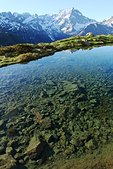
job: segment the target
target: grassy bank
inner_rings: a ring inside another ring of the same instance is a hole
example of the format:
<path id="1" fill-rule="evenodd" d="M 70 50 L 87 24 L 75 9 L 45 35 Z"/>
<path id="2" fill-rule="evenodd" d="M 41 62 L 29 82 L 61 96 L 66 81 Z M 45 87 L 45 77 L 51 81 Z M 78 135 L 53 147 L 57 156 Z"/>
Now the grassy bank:
<path id="1" fill-rule="evenodd" d="M 46 56 L 54 54 L 55 52 L 65 50 L 74 48 L 75 49 L 88 48 L 96 46 L 106 45 L 111 43 L 112 45 L 113 41 L 113 35 L 99 35 L 97 36 L 77 36 L 62 40 L 50 43 L 41 43 L 36 45 L 30 44 L 20 44 L 12 46 L 2 47 L 0 49 L 0 67 L 6 66 L 11 64 L 20 63 L 24 63 Z"/>

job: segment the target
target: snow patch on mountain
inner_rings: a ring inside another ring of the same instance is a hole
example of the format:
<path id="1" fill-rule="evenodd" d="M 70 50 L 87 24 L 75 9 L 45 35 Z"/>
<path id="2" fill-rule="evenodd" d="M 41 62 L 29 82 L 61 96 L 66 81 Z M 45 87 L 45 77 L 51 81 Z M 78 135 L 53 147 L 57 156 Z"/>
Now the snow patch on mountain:
<path id="1" fill-rule="evenodd" d="M 42 27 L 48 34 L 51 38 L 52 40 L 56 39 L 54 37 L 60 34 L 64 35 L 64 34 L 69 36 L 76 35 L 84 28 L 89 24 L 92 23 L 96 22 L 95 21 L 86 17 L 82 15 L 82 13 L 77 10 L 73 8 L 69 8 L 71 9 L 61 10 L 60 11 L 58 14 L 46 15 L 39 16 L 39 22 Z"/>
<path id="2" fill-rule="evenodd" d="M 22 37 L 22 39 L 26 42 L 34 43 L 41 42 L 47 42 L 54 41 L 60 39 L 66 38 L 71 36 L 80 35 L 85 35 L 89 32 L 93 32 L 95 35 L 98 34 L 106 34 L 113 33 L 113 16 L 109 19 L 99 23 L 94 20 L 84 16 L 81 12 L 73 8 L 72 8 L 64 10 L 60 10 L 58 14 L 50 14 L 52 15 L 47 14 L 39 16 L 36 14 L 32 15 L 28 13 L 19 14 L 19 13 L 4 12 L 0 13 L 0 32 L 7 33 L 12 33 L 18 36 Z"/>
<path id="3" fill-rule="evenodd" d="M 103 21 L 102 24 L 107 25 L 113 27 L 113 15 L 110 19 L 106 20 Z"/>

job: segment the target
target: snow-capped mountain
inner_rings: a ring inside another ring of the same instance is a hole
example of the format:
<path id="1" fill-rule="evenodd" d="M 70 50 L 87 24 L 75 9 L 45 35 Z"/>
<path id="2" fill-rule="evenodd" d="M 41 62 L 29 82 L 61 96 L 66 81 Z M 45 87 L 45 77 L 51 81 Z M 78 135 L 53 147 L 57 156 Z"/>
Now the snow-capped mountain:
<path id="1" fill-rule="evenodd" d="M 77 35 L 84 27 L 91 23 L 94 23 L 95 21 L 84 16 L 79 11 L 74 9 L 75 8 L 70 8 L 72 9 L 62 10 L 57 14 L 50 15 L 48 14 L 40 16 L 36 15 L 38 14 L 32 15 L 28 13 L 18 14 L 19 13 L 4 12 L 0 13 L 0 33 L 3 34 L 9 34 L 18 39 L 19 43 L 24 42 L 34 43 L 43 42 L 48 42 L 69 37 L 73 35 Z"/>
<path id="2" fill-rule="evenodd" d="M 83 29 L 79 34 L 80 36 L 84 36 L 88 33 L 91 32 L 95 35 L 106 34 L 104 35 L 111 34 L 113 33 L 113 27 L 111 27 L 111 26 L 100 23 L 93 23 L 95 24 L 90 24 Z"/>
<path id="3" fill-rule="evenodd" d="M 98 22 L 90 24 L 83 29 L 79 34 L 80 35 L 85 35 L 89 32 L 91 32 L 95 35 L 103 34 L 107 35 L 108 34 L 113 34 L 113 17 L 109 18 L 111 19 L 105 20 L 102 22 Z"/>
<path id="4" fill-rule="evenodd" d="M 53 40 L 56 40 L 56 37 L 60 35 L 62 38 L 62 36 L 65 37 L 66 35 L 69 36 L 77 35 L 80 31 L 88 25 L 88 24 L 96 22 L 97 21 L 88 18 L 84 16 L 77 10 L 73 8 L 65 10 L 61 10 L 58 14 L 51 15 L 47 15 L 39 16 L 39 22 L 42 27 L 48 34 Z"/>
<path id="5" fill-rule="evenodd" d="M 105 19 L 102 23 L 105 25 L 107 25 L 113 27 L 113 15 L 110 19 L 106 20 Z"/>
<path id="6" fill-rule="evenodd" d="M 94 23 L 95 21 L 84 16 L 79 11 L 74 9 L 75 8 L 70 8 L 72 9 L 62 10 L 61 10 L 55 19 L 57 22 L 60 28 L 63 32 L 67 34 L 72 35 L 78 34 L 78 32 L 86 26 L 91 23 Z"/>
<path id="7" fill-rule="evenodd" d="M 54 41 L 60 39 L 66 38 L 69 37 L 68 35 L 61 30 L 57 22 L 56 21 L 55 17 L 57 16 L 55 15 L 46 15 L 48 14 L 40 16 L 39 17 L 39 22 L 45 32 L 47 32 L 47 33 L 53 42 Z"/>
<path id="8" fill-rule="evenodd" d="M 10 34 L 17 36 L 20 40 L 20 42 L 39 43 L 37 42 L 50 42 L 51 40 L 47 34 L 42 28 L 40 24 L 39 26 L 38 18 L 37 16 L 33 16 L 27 13 L 23 14 L 20 14 L 16 13 L 12 14 L 11 12 L 5 13 L 7 12 L 2 12 L 4 13 L 0 13 L 0 33 L 3 34 L 5 33 Z"/>
<path id="9" fill-rule="evenodd" d="M 71 36 L 80 35 L 85 35 L 89 32 L 91 32 L 95 34 L 109 34 L 113 33 L 113 16 L 109 19 L 99 23 L 92 19 L 85 17 L 82 13 L 77 10 L 73 8 L 70 9 L 62 10 L 57 14 L 50 14 L 52 15 L 47 14 L 39 16 L 37 14 L 33 15 L 26 13 L 21 14 L 8 12 L 4 12 L 0 13 L 0 45 L 7 45 L 19 43 L 29 43 L 48 42 L 54 41 L 56 40 L 66 38 Z"/>

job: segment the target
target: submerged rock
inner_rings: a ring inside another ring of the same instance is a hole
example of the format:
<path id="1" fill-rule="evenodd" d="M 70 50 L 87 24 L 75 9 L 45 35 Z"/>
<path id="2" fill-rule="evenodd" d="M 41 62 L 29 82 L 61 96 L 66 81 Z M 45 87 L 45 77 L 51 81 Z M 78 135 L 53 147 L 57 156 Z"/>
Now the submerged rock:
<path id="1" fill-rule="evenodd" d="M 4 120 L 0 120 L 0 128 L 2 128 L 4 124 Z"/>
<path id="2" fill-rule="evenodd" d="M 55 85 L 53 81 L 51 80 L 47 80 L 46 83 L 48 85 L 54 86 Z"/>
<path id="3" fill-rule="evenodd" d="M 86 144 L 85 142 L 85 147 L 88 149 L 92 149 L 94 146 L 92 138 L 91 140 L 89 140 Z"/>
<path id="4" fill-rule="evenodd" d="M 0 137 L 4 137 L 6 134 L 7 133 L 3 130 L 1 130 L 0 133 Z"/>
<path id="5" fill-rule="evenodd" d="M 50 89 L 52 90 L 48 90 L 47 93 L 49 96 L 53 96 L 57 90 L 55 89 Z"/>
<path id="6" fill-rule="evenodd" d="M 40 129 L 46 130 L 47 129 L 51 129 L 52 127 L 52 121 L 49 117 L 45 117 L 47 118 L 44 118 L 42 123 L 40 127 L 42 128 Z"/>
<path id="7" fill-rule="evenodd" d="M 26 105 L 20 105 L 22 106 L 15 107 L 11 110 L 7 110 L 6 114 L 4 116 L 5 118 L 10 119 L 11 119 L 20 114 L 25 114 L 24 107 Z"/>
<path id="8" fill-rule="evenodd" d="M 6 154 L 10 155 L 14 155 L 15 153 L 14 149 L 11 147 L 7 147 L 6 150 Z"/>
<path id="9" fill-rule="evenodd" d="M 54 134 L 48 133 L 46 134 L 45 135 L 45 140 L 49 143 L 54 143 L 58 140 L 58 136 Z"/>
<path id="10" fill-rule="evenodd" d="M 49 147 L 47 143 L 43 140 L 38 139 L 34 136 L 33 136 L 30 141 L 29 146 L 27 148 L 26 153 L 29 157 L 31 160 L 35 160 L 42 159 L 43 160 L 47 157 L 49 153 L 48 154 L 49 148 Z"/>
<path id="11" fill-rule="evenodd" d="M 14 169 L 15 168 L 16 169 L 16 160 L 10 155 L 5 155 L 7 154 L 3 155 L 0 155 L 0 169 Z"/>
<path id="12" fill-rule="evenodd" d="M 67 82 L 64 86 L 64 90 L 68 92 L 79 92 L 79 89 L 77 84 L 72 84 L 71 82 Z"/>
<path id="13" fill-rule="evenodd" d="M 40 98 L 44 98 L 48 97 L 47 91 L 43 90 L 45 91 L 41 91 L 40 96 L 39 94 Z"/>
<path id="14" fill-rule="evenodd" d="M 0 155 L 4 154 L 5 152 L 5 148 L 2 144 L 2 146 L 0 146 Z"/>
<path id="15" fill-rule="evenodd" d="M 15 137 L 13 136 L 17 135 L 17 131 L 15 127 L 11 126 L 13 127 L 11 127 L 7 129 L 7 133 L 8 137 Z"/>

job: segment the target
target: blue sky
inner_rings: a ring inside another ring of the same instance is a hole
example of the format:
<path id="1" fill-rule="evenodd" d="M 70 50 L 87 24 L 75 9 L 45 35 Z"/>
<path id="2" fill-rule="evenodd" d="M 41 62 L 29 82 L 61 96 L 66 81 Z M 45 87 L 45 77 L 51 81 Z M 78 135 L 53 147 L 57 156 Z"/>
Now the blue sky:
<path id="1" fill-rule="evenodd" d="M 61 9 L 69 8 L 73 7 L 81 11 L 84 15 L 97 20 L 98 21 L 102 21 L 100 20 L 111 18 L 109 17 L 113 16 L 113 0 L 76 0 L 39 0 L 0 0 L 0 12 L 7 12 L 7 11 L 23 13 L 24 12 L 29 12 L 33 14 L 36 13 L 40 15 L 41 14 L 52 13 L 56 13 Z"/>

